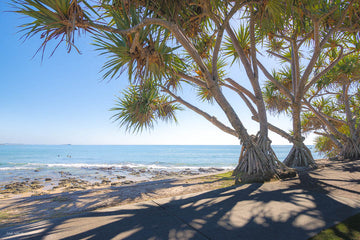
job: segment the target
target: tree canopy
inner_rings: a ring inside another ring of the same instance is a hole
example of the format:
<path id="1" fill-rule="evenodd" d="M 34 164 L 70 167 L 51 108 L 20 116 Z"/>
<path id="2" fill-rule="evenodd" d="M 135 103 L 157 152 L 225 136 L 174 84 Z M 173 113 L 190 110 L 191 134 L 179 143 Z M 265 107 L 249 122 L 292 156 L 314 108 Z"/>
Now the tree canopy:
<path id="1" fill-rule="evenodd" d="M 195 112 L 209 121 L 223 131 L 239 138 L 242 148 L 238 165 L 234 172 L 238 180 L 257 179 L 266 180 L 273 177 L 279 177 L 287 168 L 277 158 L 271 147 L 271 141 L 268 137 L 268 130 L 274 131 L 295 144 L 285 161 L 288 166 L 316 166 L 310 151 L 303 143 L 301 116 L 304 107 L 314 106 L 308 98 L 312 93 L 321 94 L 313 90 L 346 57 L 360 50 L 359 37 L 359 24 L 360 16 L 359 3 L 355 1 L 326 0 L 306 1 L 275 0 L 265 1 L 255 0 L 231 1 L 209 0 L 154 0 L 103 0 L 96 2 L 81 0 L 12 0 L 16 12 L 31 17 L 29 21 L 22 26 L 25 38 L 39 36 L 44 40 L 38 51 L 44 51 L 49 41 L 57 40 L 66 43 L 68 51 L 76 49 L 76 35 L 87 31 L 93 36 L 97 50 L 108 58 L 102 68 L 103 78 L 116 78 L 126 72 L 129 78 L 129 87 L 119 98 L 114 109 L 114 119 L 130 131 L 140 131 L 145 128 L 152 127 L 157 120 L 176 120 L 175 112 L 183 106 Z M 244 101 L 253 115 L 253 119 L 259 122 L 259 133 L 255 136 L 250 136 L 239 114 L 234 108 L 239 102 L 230 102 L 225 90 L 232 91 L 239 96 L 239 101 Z M 196 90 L 199 101 L 218 105 L 228 120 L 223 122 L 200 107 L 184 98 L 180 90 L 185 84 Z M 293 117 L 293 132 L 289 133 L 268 122 L 266 108 L 274 112 L 285 111 Z M 279 67 L 272 70 L 262 62 L 262 58 L 277 59 Z M 228 70 L 241 67 L 245 71 L 235 79 L 229 77 Z M 244 87 L 245 80 L 249 82 L 251 87 Z M 322 114 L 317 109 L 316 114 Z"/>

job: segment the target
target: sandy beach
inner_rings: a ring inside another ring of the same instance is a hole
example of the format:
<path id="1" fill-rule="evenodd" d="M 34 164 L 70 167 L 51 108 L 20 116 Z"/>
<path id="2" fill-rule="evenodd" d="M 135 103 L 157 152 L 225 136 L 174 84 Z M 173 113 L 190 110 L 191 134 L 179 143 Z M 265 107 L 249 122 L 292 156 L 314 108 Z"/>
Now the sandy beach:
<path id="1" fill-rule="evenodd" d="M 107 207 L 169 197 L 173 197 L 185 194 L 208 191 L 233 185 L 234 181 L 230 174 L 224 172 L 221 174 L 207 173 L 200 176 L 194 176 L 172 177 L 154 181 L 122 183 L 120 185 L 107 182 L 102 185 L 97 186 L 82 184 L 81 179 L 71 180 L 73 176 L 68 178 L 67 185 L 53 189 L 44 190 L 44 187 L 27 191 L 22 193 L 2 193 L 0 201 L 0 227 L 5 227 L 18 224 L 65 216 Z M 351 178 L 359 180 L 359 173 L 360 161 L 346 162 L 329 161 L 330 160 L 318 160 L 318 169 L 312 170 L 302 170 L 297 172 L 301 175 L 301 172 L 311 172 L 313 177 L 330 178 L 335 175 L 338 177 Z M 266 184 L 288 184 L 292 181 L 299 181 L 299 176 L 291 179 L 277 181 Z M 305 188 L 311 186 L 313 180 L 302 177 L 302 184 Z M 75 183 L 79 183 L 79 187 L 75 187 Z M 335 185 L 340 183 L 334 182 Z"/>
<path id="2" fill-rule="evenodd" d="M 4 227 L 15 224 L 63 216 L 111 206 L 126 204 L 154 199 L 181 195 L 184 194 L 216 189 L 233 185 L 234 181 L 229 172 L 224 171 L 215 173 L 204 173 L 200 175 L 193 176 L 185 175 L 181 176 L 177 175 L 163 176 L 161 180 L 145 181 L 119 180 L 115 182 L 108 181 L 104 181 L 100 184 L 91 184 L 74 176 L 70 176 L 59 181 L 55 188 L 47 188 L 39 184 L 39 187 L 35 187 L 21 186 L 21 183 L 15 183 L 7 185 L 12 189 L 4 189 L 0 195 L 0 227 Z M 16 189 L 18 188 L 24 192 L 19 193 Z"/>

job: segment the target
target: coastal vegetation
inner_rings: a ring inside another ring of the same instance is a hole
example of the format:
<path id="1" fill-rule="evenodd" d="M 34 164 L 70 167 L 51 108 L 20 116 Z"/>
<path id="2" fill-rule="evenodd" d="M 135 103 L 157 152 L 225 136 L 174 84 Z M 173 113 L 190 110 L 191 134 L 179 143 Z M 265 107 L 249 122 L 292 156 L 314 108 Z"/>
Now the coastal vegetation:
<path id="1" fill-rule="evenodd" d="M 341 222 L 330 228 L 324 230 L 319 233 L 313 237 L 308 240 L 326 240 L 333 239 L 331 240 L 352 239 L 359 239 L 360 237 L 360 214 L 357 214 Z"/>
<path id="2" fill-rule="evenodd" d="M 318 81 L 309 95 L 304 102 L 310 107 L 304 112 L 302 124 L 305 132 L 312 131 L 319 136 L 316 140 L 316 148 L 320 151 L 325 153 L 330 157 L 340 156 L 345 159 L 350 159 L 354 160 L 360 158 L 360 130 L 359 126 L 360 112 L 360 94 L 359 90 L 360 70 L 360 57 L 358 53 L 349 55 L 344 58 L 332 69 Z"/>
<path id="3" fill-rule="evenodd" d="M 266 181 L 288 175 L 283 173 L 292 171 L 287 167 L 316 167 L 315 162 L 309 149 L 305 146 L 303 132 L 316 131 L 321 137 L 317 145 L 322 151 L 320 141 L 333 141 L 332 147 L 340 150 L 335 153 L 354 160 L 359 157 L 360 132 L 358 111 L 359 93 L 356 82 L 356 54 L 360 51 L 359 34 L 360 7 L 358 2 L 353 0 L 333 0 L 299 1 L 279 0 L 263 1 L 177 0 L 173 1 L 161 0 L 103 0 L 95 2 L 80 0 L 12 0 L 15 12 L 30 17 L 22 27 L 25 39 L 39 35 L 43 42 L 38 50 L 44 54 L 48 41 L 65 42 L 68 51 L 74 50 L 79 51 L 75 41 L 78 33 L 89 33 L 93 38 L 98 51 L 109 58 L 102 68 L 103 78 L 114 79 L 126 72 L 129 78 L 129 86 L 117 100 L 113 119 L 128 130 L 134 132 L 153 127 L 156 121 L 176 121 L 176 111 L 185 107 L 195 112 L 223 131 L 239 139 L 242 147 L 238 164 L 233 173 L 237 182 L 254 181 Z M 271 147 L 271 141 L 268 136 L 269 130 L 279 134 L 294 145 L 283 163 L 279 161 Z M 242 100 L 252 113 L 253 119 L 259 123 L 259 132 L 254 136 L 249 134 L 236 107 Z M 292 117 L 293 127 L 291 134 L 267 121 L 267 110 L 276 113 L 286 112 Z M 213 116 L 203 107 L 186 99 L 187 95 L 182 90 L 186 88 L 197 92 L 199 102 L 217 105 L 223 112 L 226 120 Z M 235 79 L 229 77 L 229 71 L 241 68 L 244 74 Z M 232 102 L 229 93 L 236 93 L 240 99 Z M 275 59 L 277 63 L 276 68 L 266 64 Z M 316 117 L 317 121 L 311 121 L 310 117 Z M 338 102 L 332 99 L 337 95 Z M 326 103 L 318 105 L 323 99 Z"/>

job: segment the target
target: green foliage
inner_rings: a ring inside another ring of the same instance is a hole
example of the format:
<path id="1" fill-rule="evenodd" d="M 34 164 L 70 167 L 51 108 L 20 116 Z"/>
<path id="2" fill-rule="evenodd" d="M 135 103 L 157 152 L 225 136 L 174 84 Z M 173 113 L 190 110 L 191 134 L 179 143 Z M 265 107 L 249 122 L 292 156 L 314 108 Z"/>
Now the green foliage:
<path id="1" fill-rule="evenodd" d="M 269 81 L 267 81 L 263 89 L 263 97 L 267 108 L 271 113 L 275 114 L 284 113 L 288 114 L 291 113 L 291 104 L 287 98 Z"/>
<path id="2" fill-rule="evenodd" d="M 86 22 L 91 22 L 90 14 L 84 10 L 84 6 L 89 6 L 87 2 L 83 0 L 13 0 L 12 4 L 17 10 L 13 11 L 29 17 L 34 20 L 20 26 L 24 34 L 23 36 L 25 39 L 33 37 L 38 34 L 40 34 L 40 38 L 44 40 L 37 52 L 41 50 L 44 53 L 47 43 L 52 40 L 61 39 L 52 53 L 52 55 L 62 41 L 66 41 L 68 50 L 70 52 L 73 46 L 78 51 L 79 51 L 75 45 L 74 37 L 77 30 L 76 24 L 83 24 Z M 92 27 L 85 27 L 81 30 L 91 32 L 94 30 Z"/>
<path id="3" fill-rule="evenodd" d="M 353 240 L 360 239 L 360 214 L 357 214 L 341 222 L 330 228 L 324 230 L 319 233 L 315 236 L 309 239 L 310 240 L 340 240 L 344 239 Z"/>
<path id="4" fill-rule="evenodd" d="M 320 136 L 316 137 L 314 142 L 316 151 L 324 154 L 328 157 L 334 157 L 339 155 L 340 154 L 340 150 L 329 137 L 323 136 Z"/>
<path id="5" fill-rule="evenodd" d="M 360 60 L 359 55 L 357 52 L 356 54 L 352 54 L 345 57 L 337 64 L 323 77 L 317 82 L 316 86 L 318 89 L 339 87 L 345 83 L 349 83 L 349 81 L 352 82 L 360 80 Z"/>
<path id="6" fill-rule="evenodd" d="M 281 92 L 274 83 L 270 81 L 266 81 L 263 90 L 263 96 L 267 109 L 271 112 L 275 114 L 283 113 L 290 114 L 291 112 L 291 100 L 289 99 L 283 94 Z M 286 88 L 292 93 L 292 73 L 290 67 L 284 67 L 277 71 L 273 71 L 273 77 Z"/>
<path id="7" fill-rule="evenodd" d="M 207 19 L 203 11 L 205 10 L 200 6 L 200 2 L 197 0 L 192 0 L 188 1 L 178 0 L 169 1 L 165 0 L 134 0 L 130 1 L 126 0 L 103 0 L 103 3 L 110 4 L 111 8 L 118 12 L 124 12 L 129 13 L 132 9 L 136 9 L 140 13 L 145 16 L 164 19 L 171 22 L 175 23 L 182 28 L 189 37 L 197 37 L 197 35 L 203 31 L 203 28 L 206 24 Z M 215 7 L 215 5 L 211 5 Z"/>
<path id="8" fill-rule="evenodd" d="M 153 128 L 154 124 L 158 120 L 168 121 L 172 120 L 176 121 L 175 111 L 180 109 L 178 105 L 170 101 L 169 97 L 160 94 L 154 81 L 147 81 L 140 85 L 131 85 L 128 89 L 123 92 L 123 97 L 117 99 L 116 106 L 110 110 L 116 112 L 113 116 L 114 121 L 118 121 L 120 125 L 125 127 L 129 131 L 136 132 L 140 132 L 146 128 Z"/>
<path id="9" fill-rule="evenodd" d="M 196 89 L 200 101 L 213 103 L 214 98 L 209 88 L 211 81 L 215 80 L 214 85 L 221 87 L 226 75 L 227 59 L 232 59 L 232 63 L 239 59 L 238 53 L 235 49 L 231 40 L 225 36 L 220 45 L 219 54 L 214 54 L 216 39 L 223 29 L 222 25 L 238 2 L 215 0 L 206 1 L 200 0 L 131 0 L 100 0 L 95 7 L 83 0 L 11 0 L 16 12 L 32 19 L 21 26 L 25 39 L 39 35 L 43 42 L 39 49 L 44 51 L 48 42 L 57 39 L 67 43 L 68 51 L 75 47 L 75 33 L 89 32 L 93 35 L 98 52 L 108 58 L 102 69 L 104 78 L 112 79 L 118 77 L 126 71 L 131 85 L 117 101 L 117 105 L 112 110 L 117 112 L 112 118 L 126 128 L 135 132 L 152 127 L 157 120 L 176 120 L 174 113 L 179 108 L 176 103 L 176 96 L 170 97 L 162 92 L 177 91 L 185 83 Z M 319 20 L 321 38 L 338 24 L 350 1 L 304 0 L 270 0 L 245 3 L 237 12 L 240 16 L 241 25 L 236 25 L 231 18 L 231 27 L 236 27 L 235 31 L 237 40 L 245 54 L 248 65 L 257 76 L 256 59 L 252 59 L 251 44 L 261 56 L 264 49 L 271 55 L 281 55 L 280 67 L 273 72 L 273 78 L 292 94 L 296 95 L 293 79 L 300 76 L 304 71 L 301 65 L 311 60 L 303 55 L 313 53 L 311 48 L 314 43 L 314 18 Z M 351 84 L 351 89 L 356 88 L 355 82 L 360 76 L 360 61 L 357 55 L 348 55 L 322 78 L 306 97 L 311 98 L 313 106 L 324 113 L 343 120 L 344 106 L 343 90 L 338 88 L 346 81 Z M 327 39 L 314 71 L 309 74 L 310 78 L 327 68 L 331 62 L 341 54 L 339 44 L 348 50 L 355 52 L 360 50 L 359 35 L 359 3 L 355 2 L 349 9 L 349 13 L 341 24 L 341 28 Z M 293 100 L 283 94 L 283 89 L 278 89 L 275 83 L 267 81 L 264 86 L 264 97 L 267 108 L 276 113 L 291 113 Z M 299 66 L 289 66 L 289 61 L 293 61 L 293 51 L 289 39 L 306 43 L 306 47 L 298 49 Z M 303 124 L 310 131 L 324 126 L 315 121 L 311 121 L 314 117 L 305 112 Z M 350 98 L 350 106 L 356 116 L 359 111 L 359 94 L 352 90 Z M 333 101 L 326 97 L 321 99 L 315 94 L 325 94 L 324 90 L 330 89 L 337 89 Z M 250 33 L 250 19 L 255 21 L 255 43 L 251 42 Z M 346 127 L 334 121 L 342 132 L 349 131 Z M 144 23 L 145 19 L 158 21 L 151 24 Z M 189 77 L 182 78 L 180 74 L 185 74 Z M 185 37 L 178 42 L 180 35 Z M 199 57 L 194 59 L 194 52 Z M 213 55 L 220 57 L 213 60 Z M 259 48 L 260 42 L 264 48 Z"/>
<path id="10" fill-rule="evenodd" d="M 243 24 L 241 24 L 235 33 L 238 41 L 240 45 L 247 57 L 249 57 L 250 53 L 250 36 L 249 27 Z M 228 58 L 233 58 L 232 63 L 232 64 L 237 60 L 239 60 L 239 56 L 236 50 L 235 49 L 230 37 L 226 36 L 225 38 L 224 47 L 224 55 Z"/>
<path id="11" fill-rule="evenodd" d="M 98 48 L 97 49 L 102 54 L 108 56 L 109 60 L 103 65 L 104 78 L 111 78 L 118 77 L 127 69 L 130 80 L 134 78 L 137 83 L 151 78 L 160 79 L 171 74 L 172 71 L 178 71 L 183 69 L 184 65 L 183 61 L 175 52 L 178 47 L 169 47 L 167 41 L 170 35 L 168 31 L 165 31 L 156 26 L 146 26 L 135 33 L 129 34 L 121 34 L 109 32 L 101 32 L 95 36 L 95 44 Z M 128 29 L 138 24 L 141 20 L 141 15 L 136 12 L 134 8 L 130 8 L 128 15 L 124 8 L 120 11 L 110 10 L 107 16 L 112 18 L 112 22 L 116 25 L 118 29 Z"/>

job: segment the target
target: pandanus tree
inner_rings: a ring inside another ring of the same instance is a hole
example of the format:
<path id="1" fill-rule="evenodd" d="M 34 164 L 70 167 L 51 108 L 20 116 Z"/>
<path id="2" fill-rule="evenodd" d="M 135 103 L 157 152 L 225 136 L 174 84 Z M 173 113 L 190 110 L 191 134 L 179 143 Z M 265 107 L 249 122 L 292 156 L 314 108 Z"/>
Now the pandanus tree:
<path id="1" fill-rule="evenodd" d="M 356 53 L 344 57 L 337 65 L 321 78 L 317 84 L 313 88 L 305 100 L 305 110 L 303 114 L 302 124 L 305 132 L 313 132 L 319 136 L 316 140 L 316 149 L 332 157 L 339 156 L 342 158 L 354 160 L 360 159 L 360 88 L 360 58 L 359 54 L 360 46 L 358 36 L 349 36 L 349 40 L 354 44 L 349 44 Z"/>
<path id="2" fill-rule="evenodd" d="M 93 6 L 83 0 L 13 0 L 16 12 L 30 17 L 34 20 L 24 25 L 25 37 L 32 37 L 39 33 L 44 41 L 42 45 L 43 49 L 49 41 L 56 39 L 67 42 L 69 51 L 75 47 L 75 33 L 83 31 L 91 33 L 95 40 L 95 44 L 100 52 L 108 57 L 103 69 L 105 78 L 117 78 L 126 70 L 130 81 L 129 89 L 124 92 L 113 109 L 115 111 L 114 118 L 129 130 L 137 131 L 152 126 L 158 120 L 176 120 L 175 111 L 185 106 L 203 117 L 223 131 L 240 139 L 242 149 L 235 175 L 238 181 L 257 180 L 263 181 L 273 177 L 278 177 L 284 166 L 277 159 L 271 148 L 267 134 L 268 128 L 265 106 L 262 97 L 258 71 L 255 8 L 267 8 L 267 3 L 262 1 L 178 0 L 174 1 L 162 0 L 153 1 L 147 0 L 104 0 Z M 254 116 L 260 123 L 260 132 L 255 138 L 249 135 L 234 107 L 238 102 L 231 103 L 223 91 L 224 87 L 233 91 L 240 95 L 252 109 Z M 246 75 L 252 86 L 252 91 L 238 84 L 244 79 L 229 79 L 223 66 L 225 62 L 224 58 L 229 44 L 233 45 L 234 53 L 238 54 L 240 61 L 246 69 Z M 197 90 L 201 100 L 217 104 L 226 117 L 230 125 L 221 121 L 204 110 L 186 100 L 179 89 L 185 84 Z M 246 27 L 249 32 L 249 44 L 240 41 L 231 23 L 238 12 L 242 14 L 251 21 Z M 224 37 L 227 33 L 229 37 L 225 44 Z"/>
<path id="3" fill-rule="evenodd" d="M 257 25 L 260 33 L 268 39 L 264 43 L 264 47 L 269 55 L 278 60 L 280 66 L 271 73 L 266 67 L 259 63 L 260 68 L 269 81 L 264 91 L 265 99 L 269 108 L 280 112 L 285 111 L 291 115 L 293 124 L 292 135 L 293 148 L 283 162 L 288 166 L 316 166 L 315 162 L 309 149 L 304 145 L 301 124 L 301 116 L 304 98 L 311 88 L 345 56 L 352 52 L 341 40 L 349 34 L 356 34 L 359 30 L 359 3 L 355 1 L 325 1 L 321 0 L 311 1 L 307 0 L 297 1 L 285 1 L 282 6 L 284 14 L 277 14 L 277 17 L 266 9 L 258 9 Z M 331 51 L 338 52 L 336 56 L 322 61 L 323 57 Z"/>

